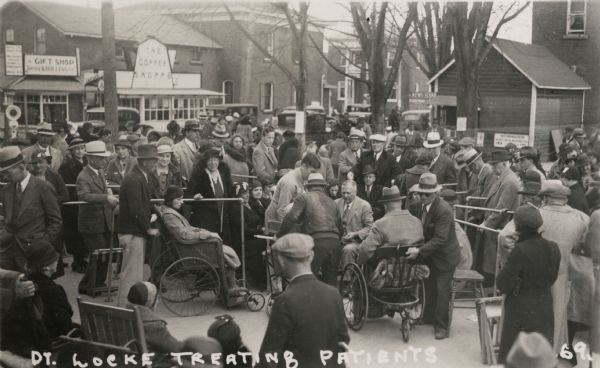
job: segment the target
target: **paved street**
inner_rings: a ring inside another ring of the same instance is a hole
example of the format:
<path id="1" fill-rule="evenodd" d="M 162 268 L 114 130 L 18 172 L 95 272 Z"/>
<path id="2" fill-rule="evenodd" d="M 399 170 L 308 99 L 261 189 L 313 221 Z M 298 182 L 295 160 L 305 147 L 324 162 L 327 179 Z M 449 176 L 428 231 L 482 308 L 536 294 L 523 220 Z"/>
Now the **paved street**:
<path id="1" fill-rule="evenodd" d="M 399 318 L 392 320 L 388 317 L 367 321 L 360 332 L 350 331 L 351 339 L 350 348 L 355 351 L 364 350 L 365 354 L 358 357 L 360 364 L 348 364 L 352 367 L 396 367 L 400 365 L 415 367 L 438 367 L 456 368 L 482 367 L 481 360 L 477 325 L 474 308 L 456 308 L 454 314 L 450 339 L 438 341 L 433 338 L 432 326 L 416 326 L 411 332 L 409 343 L 404 343 L 401 336 Z M 199 334 L 205 335 L 209 325 L 214 321 L 213 316 L 226 313 L 232 315 L 240 326 L 243 340 L 253 352 L 257 352 L 265 332 L 268 318 L 264 310 L 257 312 L 251 312 L 241 306 L 228 311 L 217 304 L 203 316 L 185 318 L 174 316 L 159 303 L 157 309 L 160 315 L 164 317 L 172 334 L 180 340 Z M 67 274 L 58 280 L 67 291 L 71 303 L 75 307 L 77 284 L 82 276 L 67 269 Z M 379 350 L 387 351 L 390 362 L 385 364 L 378 358 Z M 105 303 L 106 296 L 94 298 L 94 302 Z M 367 364 L 366 357 L 367 353 L 371 353 L 371 363 Z M 399 356 L 398 364 L 394 363 L 394 354 Z M 79 320 L 78 311 L 76 310 L 75 321 Z M 586 367 L 587 365 L 580 363 L 577 367 Z M 429 349 L 429 355 L 425 354 L 424 349 Z M 87 301 L 93 298 L 84 296 Z M 570 367 L 565 364 L 561 367 Z"/>

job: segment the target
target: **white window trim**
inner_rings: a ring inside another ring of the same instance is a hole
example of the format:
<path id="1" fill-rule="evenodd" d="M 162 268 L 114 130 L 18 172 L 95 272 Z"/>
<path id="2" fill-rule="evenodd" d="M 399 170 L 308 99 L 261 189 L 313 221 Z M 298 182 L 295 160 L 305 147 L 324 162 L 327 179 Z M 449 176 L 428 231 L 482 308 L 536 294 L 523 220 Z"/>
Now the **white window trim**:
<path id="1" fill-rule="evenodd" d="M 45 49 L 43 54 L 46 54 L 48 50 L 47 49 L 46 44 L 47 46 L 47 36 L 45 30 L 45 28 L 41 27 L 39 28 L 35 28 L 34 31 L 34 53 L 37 54 L 41 54 L 38 49 L 39 46 L 38 45 L 39 42 L 37 38 L 38 30 L 44 30 L 44 42 L 43 42 Z"/>
<path id="2" fill-rule="evenodd" d="M 274 55 L 275 43 L 275 32 L 271 31 L 272 32 L 269 32 L 267 36 L 267 40 L 266 49 L 270 56 L 272 56 Z"/>
<path id="3" fill-rule="evenodd" d="M 342 101 L 346 99 L 347 94 L 345 90 L 346 89 L 346 85 L 345 81 L 338 81 L 337 84 L 337 100 L 342 100 Z M 344 96 L 342 97 L 340 91 L 344 90 Z"/>
<path id="4" fill-rule="evenodd" d="M 572 0 L 568 0 L 567 2 L 566 23 L 565 28 L 566 26 L 566 35 L 585 35 L 587 31 L 587 19 L 588 5 L 588 1 L 586 0 L 583 1 L 584 5 L 583 18 L 583 30 L 570 30 L 570 21 L 572 16 L 571 9 Z M 579 15 L 581 13 L 575 13 L 575 15 Z"/>
<path id="5" fill-rule="evenodd" d="M 392 68 L 391 62 L 392 64 L 394 57 L 393 59 L 393 54 L 391 52 L 387 52 L 386 57 L 386 67 L 388 68 Z"/>
<path id="6" fill-rule="evenodd" d="M 14 43 L 14 29 L 12 28 L 7 28 L 5 31 L 5 42 L 8 43 Z M 11 37 L 8 36 L 10 35 Z"/>
<path id="7" fill-rule="evenodd" d="M 226 102 L 226 91 L 225 86 L 227 82 L 231 82 L 233 86 L 234 85 L 232 80 L 224 80 L 222 83 L 222 92 L 223 94 L 222 99 L 222 103 L 225 104 Z M 233 100 L 233 93 L 232 94 L 232 102 Z M 231 90 L 233 91 L 233 89 Z"/>
<path id="8" fill-rule="evenodd" d="M 263 112 L 272 112 L 273 110 L 274 98 L 274 83 L 272 82 L 266 82 L 262 84 L 261 85 L 261 92 L 262 92 L 260 96 L 261 100 L 261 107 Z M 266 86 L 269 85 L 271 90 L 270 97 L 269 105 L 270 105 L 268 109 L 264 106 L 264 95 L 266 92 Z"/>

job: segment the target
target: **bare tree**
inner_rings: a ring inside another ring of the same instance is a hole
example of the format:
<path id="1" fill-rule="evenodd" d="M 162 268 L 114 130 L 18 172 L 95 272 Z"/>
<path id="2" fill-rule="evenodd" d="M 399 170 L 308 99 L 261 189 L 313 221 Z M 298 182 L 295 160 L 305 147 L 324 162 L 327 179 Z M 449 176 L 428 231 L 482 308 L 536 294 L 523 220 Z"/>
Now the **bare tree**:
<path id="1" fill-rule="evenodd" d="M 329 66 L 339 73 L 367 86 L 370 98 L 374 131 L 379 132 L 385 132 L 385 105 L 396 82 L 400 64 L 407 40 L 407 36 L 414 16 L 416 12 L 416 3 L 409 3 L 407 9 L 403 12 L 396 8 L 390 8 L 389 2 L 366 4 L 355 2 L 351 2 L 349 10 L 351 14 L 354 32 L 352 36 L 356 39 L 360 50 L 355 50 L 361 62 L 356 64 L 361 70 L 360 75 L 348 73 L 333 62 L 322 51 L 318 51 Z M 394 57 L 388 72 L 386 74 L 386 53 L 392 49 Z M 403 13 L 403 20 L 398 20 L 396 16 Z M 316 45 L 315 40 L 311 38 L 312 42 Z"/>
<path id="2" fill-rule="evenodd" d="M 305 107 L 305 100 L 307 84 L 306 59 L 306 48 L 308 20 L 308 12 L 309 4 L 306 2 L 300 2 L 299 7 L 297 11 L 289 7 L 288 3 L 283 2 L 272 3 L 273 8 L 279 12 L 281 16 L 285 17 L 286 22 L 290 29 L 291 35 L 292 49 L 296 50 L 294 57 L 297 63 L 297 68 L 294 70 L 286 65 L 275 52 L 271 52 L 256 38 L 251 34 L 235 16 L 226 3 L 223 5 L 233 23 L 248 40 L 266 57 L 289 79 L 294 86 L 296 94 L 296 111 L 303 111 Z"/>
<path id="3" fill-rule="evenodd" d="M 450 2 L 447 6 L 451 16 L 452 32 L 454 43 L 454 55 L 457 72 L 457 116 L 463 116 L 467 118 L 467 127 L 472 129 L 477 127 L 478 97 L 478 90 L 479 70 L 493 46 L 495 40 L 502 26 L 515 18 L 528 6 L 529 2 L 519 7 L 513 2 L 507 5 L 491 35 L 487 36 L 493 4 L 491 1 L 484 2 L 478 1 L 476 2 Z"/>

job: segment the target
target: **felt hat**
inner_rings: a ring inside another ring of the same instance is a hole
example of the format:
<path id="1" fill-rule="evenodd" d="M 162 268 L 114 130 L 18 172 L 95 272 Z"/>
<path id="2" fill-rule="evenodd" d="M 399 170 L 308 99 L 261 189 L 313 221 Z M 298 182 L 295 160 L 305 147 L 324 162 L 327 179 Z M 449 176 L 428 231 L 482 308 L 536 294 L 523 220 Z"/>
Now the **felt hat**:
<path id="1" fill-rule="evenodd" d="M 467 147 L 469 146 L 474 147 L 476 144 L 476 140 L 471 137 L 464 137 L 458 141 L 458 144 L 463 147 Z"/>
<path id="2" fill-rule="evenodd" d="M 482 153 L 478 152 L 474 149 L 469 149 L 467 153 L 465 155 L 465 164 L 468 165 L 469 165 L 475 161 L 482 156 Z"/>
<path id="3" fill-rule="evenodd" d="M 157 288 L 153 283 L 147 282 L 141 281 L 143 282 L 137 282 L 133 285 L 129 289 L 127 298 L 130 303 L 137 305 L 145 306 L 149 308 L 153 308 L 156 302 L 157 296 Z"/>
<path id="4" fill-rule="evenodd" d="M 490 159 L 489 158 L 488 163 L 493 164 L 506 161 L 511 161 L 512 157 L 511 153 L 505 149 L 498 149 L 492 151 Z"/>
<path id="5" fill-rule="evenodd" d="M 416 165 L 424 165 L 429 166 L 433 160 L 434 158 L 433 154 L 431 152 L 425 151 L 420 153 L 415 162 Z"/>
<path id="6" fill-rule="evenodd" d="M 260 187 L 261 189 L 263 186 L 263 184 L 257 179 L 253 178 L 250 183 L 250 186 L 252 189 Z"/>
<path id="7" fill-rule="evenodd" d="M 541 177 L 540 173 L 534 170 L 527 170 L 523 175 L 522 180 L 524 183 L 527 182 L 536 182 L 541 184 Z"/>
<path id="8" fill-rule="evenodd" d="M 309 257 L 312 254 L 314 246 L 314 242 L 312 237 L 308 235 L 297 233 L 291 233 L 279 238 L 273 245 L 272 249 L 282 255 L 288 258 L 293 258 L 300 259 Z"/>
<path id="9" fill-rule="evenodd" d="M 141 144 L 143 145 L 139 145 L 137 150 L 138 152 L 137 159 L 156 159 L 158 158 L 157 153 L 157 147 L 153 145 L 149 144 Z"/>
<path id="10" fill-rule="evenodd" d="M 157 145 L 157 156 L 158 154 L 169 153 L 173 153 L 173 147 L 167 144 L 163 144 L 161 145 Z"/>
<path id="11" fill-rule="evenodd" d="M 161 137 L 157 142 L 157 146 L 166 145 L 168 145 L 172 147 L 174 146 L 174 142 L 173 139 L 170 138 L 165 136 L 166 137 Z"/>
<path id="12" fill-rule="evenodd" d="M 382 191 L 382 195 L 380 198 L 378 202 L 383 203 L 391 202 L 400 201 L 403 199 L 397 186 L 393 186 L 388 188 L 389 187 L 384 187 Z"/>
<path id="13" fill-rule="evenodd" d="M 85 141 L 80 138 L 75 138 L 71 140 L 68 146 L 68 150 L 73 149 L 78 147 L 85 146 Z"/>
<path id="14" fill-rule="evenodd" d="M 207 333 L 208 337 L 214 338 L 216 340 L 221 344 L 224 352 L 233 351 L 237 350 L 242 345 L 241 333 L 241 329 L 232 316 L 226 314 L 215 317 L 216 320 L 209 326 Z"/>
<path id="15" fill-rule="evenodd" d="M 534 229 L 538 229 L 543 223 L 543 219 L 538 209 L 530 205 L 522 205 L 516 209 L 513 217 L 515 224 L 519 224 L 526 227 Z"/>
<path id="16" fill-rule="evenodd" d="M 376 174 L 376 171 L 374 167 L 370 165 L 365 165 L 363 168 L 361 175 L 374 174 Z"/>
<path id="17" fill-rule="evenodd" d="M 53 136 L 56 134 L 52 129 L 52 125 L 48 123 L 44 123 L 40 124 L 37 131 L 37 135 L 49 136 Z"/>
<path id="18" fill-rule="evenodd" d="M 227 128 L 224 124 L 218 123 L 213 128 L 211 132 L 212 136 L 216 137 L 217 138 L 228 138 L 229 136 L 229 131 L 228 133 Z"/>
<path id="19" fill-rule="evenodd" d="M 433 148 L 442 146 L 444 144 L 443 140 L 442 140 L 439 132 L 428 132 L 426 138 L 427 139 L 423 142 L 423 146 L 426 148 Z"/>
<path id="20" fill-rule="evenodd" d="M 524 146 L 526 147 L 522 147 L 519 151 L 519 158 L 525 158 L 533 160 L 538 159 L 539 155 L 538 151 L 534 148 L 529 146 Z"/>
<path id="21" fill-rule="evenodd" d="M 51 243 L 46 240 L 42 238 L 38 238 L 33 240 L 30 247 L 28 247 L 25 253 L 25 257 L 29 268 L 39 268 L 48 266 L 58 260 L 59 254 L 55 250 Z"/>
<path id="22" fill-rule="evenodd" d="M 365 139 L 365 134 L 362 130 L 354 128 L 351 128 L 348 138 L 349 139 Z"/>
<path id="23" fill-rule="evenodd" d="M 240 118 L 240 117 L 239 113 L 235 112 L 233 114 L 234 119 L 235 118 Z"/>
<path id="24" fill-rule="evenodd" d="M 394 146 L 408 146 L 408 140 L 405 134 L 399 134 L 395 136 L 392 142 Z"/>
<path id="25" fill-rule="evenodd" d="M 369 138 L 370 141 L 380 142 L 384 143 L 386 142 L 386 138 L 384 135 L 380 134 L 372 134 Z"/>
<path id="26" fill-rule="evenodd" d="M 20 150 L 18 146 L 8 146 L 0 149 L 0 172 L 4 171 L 24 161 L 23 157 Z"/>
<path id="27" fill-rule="evenodd" d="M 117 147 L 125 147 L 129 149 L 132 149 L 132 144 L 126 139 L 119 139 L 118 141 L 114 143 L 114 146 Z"/>
<path id="28" fill-rule="evenodd" d="M 201 130 L 201 128 L 199 122 L 196 120 L 188 120 L 186 121 L 185 121 L 183 130 L 184 132 L 190 130 Z"/>
<path id="29" fill-rule="evenodd" d="M 568 187 L 564 186 L 560 180 L 546 180 L 542 185 L 540 192 L 540 195 L 555 198 L 567 198 L 571 194 L 571 190 Z"/>
<path id="30" fill-rule="evenodd" d="M 164 203 L 166 204 L 170 204 L 174 199 L 183 197 L 184 193 L 183 189 L 179 187 L 174 185 L 170 185 L 167 189 L 165 194 L 164 197 Z"/>
<path id="31" fill-rule="evenodd" d="M 95 140 L 97 141 L 92 141 L 85 144 L 86 155 L 90 156 L 107 157 L 111 156 L 111 153 L 106 150 L 106 145 L 103 141 Z"/>
<path id="32" fill-rule="evenodd" d="M 453 155 L 453 159 L 455 163 L 455 167 L 459 170 L 465 166 L 466 164 L 465 154 L 465 150 L 460 150 Z"/>
<path id="33" fill-rule="evenodd" d="M 506 362 L 506 366 L 512 368 L 554 368 L 558 366 L 558 361 L 550 344 L 544 336 L 539 333 L 535 332 L 530 333 L 520 332 L 515 341 L 507 356 Z"/>
<path id="34" fill-rule="evenodd" d="M 539 193 L 541 189 L 541 184 L 540 182 L 530 181 L 523 181 L 523 183 L 520 189 L 519 188 L 518 194 L 533 195 L 539 195 Z"/>
<path id="35" fill-rule="evenodd" d="M 320 186 L 326 186 L 328 185 L 326 181 L 324 179 L 321 173 L 311 173 L 310 175 L 309 173 L 307 184 L 306 182 L 305 187 Z"/>
<path id="36" fill-rule="evenodd" d="M 427 193 L 432 193 L 439 192 L 442 188 L 442 186 L 438 184 L 436 175 L 432 173 L 424 173 L 420 176 L 418 184 L 413 185 L 410 189 L 410 192 Z"/>
<path id="37" fill-rule="evenodd" d="M 233 121 L 233 117 L 231 115 L 227 115 L 226 117 L 225 115 L 225 119 L 227 122 L 231 122 Z"/>
<path id="38" fill-rule="evenodd" d="M 444 199 L 444 200 L 448 202 L 452 202 L 456 201 L 458 197 L 457 193 L 453 189 L 445 188 L 440 191 L 440 197 Z"/>
<path id="39" fill-rule="evenodd" d="M 575 128 L 573 131 L 572 135 L 574 138 L 585 137 L 586 137 L 586 135 L 585 131 L 581 128 Z"/>

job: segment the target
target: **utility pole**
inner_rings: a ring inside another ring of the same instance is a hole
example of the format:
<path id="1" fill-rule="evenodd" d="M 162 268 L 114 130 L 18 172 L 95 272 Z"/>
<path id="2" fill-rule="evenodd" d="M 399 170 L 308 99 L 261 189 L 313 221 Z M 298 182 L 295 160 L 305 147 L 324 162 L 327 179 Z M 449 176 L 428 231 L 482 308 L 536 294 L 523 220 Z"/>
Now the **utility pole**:
<path id="1" fill-rule="evenodd" d="M 117 111 L 118 101 L 116 79 L 115 41 L 114 20 L 114 14 L 112 0 L 102 0 L 102 36 L 104 95 L 105 120 L 107 128 L 111 130 L 113 140 L 118 136 L 118 115 Z"/>

